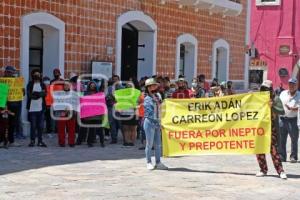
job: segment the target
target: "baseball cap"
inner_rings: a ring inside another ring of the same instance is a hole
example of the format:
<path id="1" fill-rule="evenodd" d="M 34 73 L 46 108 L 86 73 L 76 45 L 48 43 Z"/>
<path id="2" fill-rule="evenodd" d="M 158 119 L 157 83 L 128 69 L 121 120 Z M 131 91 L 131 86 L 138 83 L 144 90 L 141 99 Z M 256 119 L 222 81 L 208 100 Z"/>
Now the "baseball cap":
<path id="1" fill-rule="evenodd" d="M 291 83 L 296 84 L 297 83 L 297 79 L 293 78 L 290 78 L 288 82 Z"/>

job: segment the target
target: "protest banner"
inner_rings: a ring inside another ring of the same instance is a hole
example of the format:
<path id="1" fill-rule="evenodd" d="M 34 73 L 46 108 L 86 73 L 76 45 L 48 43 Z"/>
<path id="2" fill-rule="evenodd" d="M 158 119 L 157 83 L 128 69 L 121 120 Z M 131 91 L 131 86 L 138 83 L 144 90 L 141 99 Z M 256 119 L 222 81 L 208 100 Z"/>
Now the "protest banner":
<path id="1" fill-rule="evenodd" d="M 102 92 L 91 95 L 89 95 L 80 97 L 80 118 L 84 118 L 102 115 L 107 114 L 107 108 L 105 98 L 105 94 Z"/>
<path id="2" fill-rule="evenodd" d="M 162 110 L 162 120 L 163 156 L 171 156 L 211 154 L 261 154 L 270 152 L 271 134 L 271 114 L 269 102 L 270 100 L 270 95 L 267 91 L 262 93 L 253 93 L 229 96 L 213 98 L 193 99 L 168 99 L 164 102 Z"/>
<path id="3" fill-rule="evenodd" d="M 8 85 L 9 85 L 8 101 L 14 102 L 17 101 L 21 101 L 23 100 L 24 92 L 23 94 L 24 82 L 24 78 L 22 77 L 14 78 L 2 77 L 4 78 L 0 78 L 0 83 L 4 83 Z"/>
<path id="4" fill-rule="evenodd" d="M 0 108 L 5 108 L 6 106 L 8 95 L 9 90 L 9 86 L 7 84 L 1 83 L 0 84 Z"/>
<path id="5" fill-rule="evenodd" d="M 54 91 L 53 94 L 53 102 L 52 106 L 54 111 L 59 111 L 68 110 L 79 111 L 79 97 L 77 93 L 73 91 L 68 92 L 62 91 Z"/>
<path id="6" fill-rule="evenodd" d="M 115 105 L 115 109 L 118 110 L 127 110 L 138 107 L 137 106 L 139 97 L 141 94 L 142 93 L 138 90 L 134 88 L 126 88 L 124 89 L 116 90 L 114 95 L 117 102 Z"/>

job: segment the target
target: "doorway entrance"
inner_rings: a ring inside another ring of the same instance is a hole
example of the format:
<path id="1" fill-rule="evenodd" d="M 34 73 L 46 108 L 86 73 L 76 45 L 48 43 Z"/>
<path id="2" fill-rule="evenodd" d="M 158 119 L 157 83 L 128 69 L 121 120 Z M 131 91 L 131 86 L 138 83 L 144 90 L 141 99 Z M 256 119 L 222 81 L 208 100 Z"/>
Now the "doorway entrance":
<path id="1" fill-rule="evenodd" d="M 142 77 L 149 76 L 156 74 L 156 56 L 157 34 L 157 27 L 155 22 L 151 18 L 140 11 L 130 11 L 120 16 L 117 21 L 117 31 L 116 54 L 116 63 L 115 74 L 120 75 L 122 80 L 128 80 L 131 78 L 141 79 Z"/>
<path id="2" fill-rule="evenodd" d="M 122 28 L 122 63 L 121 76 L 122 80 L 126 80 L 127 82 L 130 78 L 134 78 L 137 79 L 138 55 L 138 37 L 139 33 L 137 29 L 129 23 Z"/>

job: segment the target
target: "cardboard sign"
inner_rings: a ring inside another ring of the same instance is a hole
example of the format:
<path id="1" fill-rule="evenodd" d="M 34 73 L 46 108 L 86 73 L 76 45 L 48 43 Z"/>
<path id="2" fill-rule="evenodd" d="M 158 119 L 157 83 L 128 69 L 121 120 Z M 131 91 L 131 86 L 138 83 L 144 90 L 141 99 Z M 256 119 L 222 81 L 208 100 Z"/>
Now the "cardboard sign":
<path id="1" fill-rule="evenodd" d="M 80 118 L 85 118 L 90 117 L 107 114 L 107 108 L 105 98 L 105 94 L 102 92 L 91 95 L 85 96 L 80 97 Z"/>
<path id="2" fill-rule="evenodd" d="M 13 78 L 9 78 L 3 77 L 5 78 L 0 78 L 0 83 L 4 83 L 8 85 L 9 87 L 8 101 L 14 102 L 17 101 L 21 101 L 23 100 L 24 92 L 23 94 L 24 83 L 24 79 L 23 77 Z"/>
<path id="3" fill-rule="evenodd" d="M 7 84 L 1 83 L 0 84 L 0 106 L 1 108 L 5 108 L 6 106 L 8 96 L 9 90 L 9 86 Z"/>
<path id="4" fill-rule="evenodd" d="M 79 97 L 76 92 L 72 91 L 68 92 L 62 91 L 55 91 L 57 92 L 53 92 L 53 102 L 52 106 L 54 111 L 61 111 L 68 110 L 79 111 L 78 106 L 79 108 Z"/>
<path id="5" fill-rule="evenodd" d="M 115 109 L 118 110 L 128 110 L 134 108 L 136 108 L 138 104 L 138 100 L 142 92 L 134 88 L 127 88 L 125 89 L 116 90 L 114 95 L 117 102 L 115 105 Z"/>

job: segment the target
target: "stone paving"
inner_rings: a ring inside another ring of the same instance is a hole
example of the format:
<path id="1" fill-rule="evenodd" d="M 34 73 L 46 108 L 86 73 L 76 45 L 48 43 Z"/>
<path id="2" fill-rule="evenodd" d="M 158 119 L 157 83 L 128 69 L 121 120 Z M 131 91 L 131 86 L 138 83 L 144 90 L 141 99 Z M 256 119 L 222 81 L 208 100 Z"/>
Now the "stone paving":
<path id="1" fill-rule="evenodd" d="M 27 147 L 27 140 L 22 142 L 24 146 L 7 149 L 0 149 L 0 200 L 33 200 L 37 199 L 48 200 L 73 200 L 82 199 L 93 200 L 128 199 L 145 200 L 156 199 L 160 200 L 205 199 L 217 200 L 234 199 L 300 199 L 300 163 L 293 164 L 288 162 L 283 164 L 288 176 L 289 180 L 282 180 L 278 178 L 271 162 L 270 156 L 268 156 L 269 170 L 269 176 L 261 178 L 254 177 L 258 167 L 255 156 L 209 156 L 187 157 L 167 158 L 163 159 L 164 163 L 170 167 L 169 171 L 148 171 L 145 164 L 144 151 L 138 150 L 138 147 L 124 148 L 119 144 L 115 145 L 108 145 L 103 149 L 98 145 L 93 148 L 89 148 L 85 145 L 68 148 L 58 147 L 55 139 L 47 139 L 48 148 L 37 147 L 31 148 Z"/>

